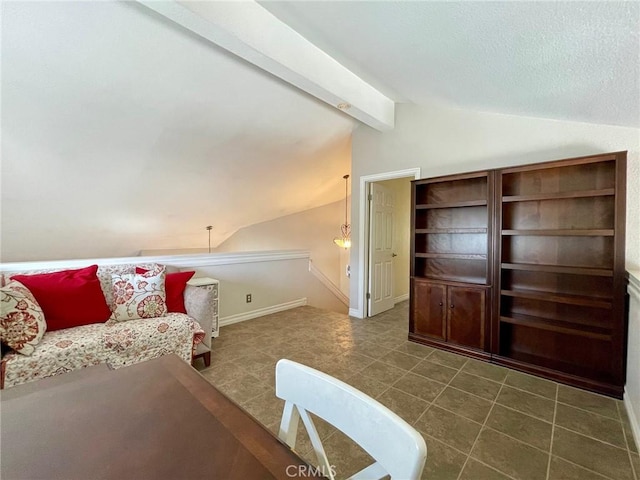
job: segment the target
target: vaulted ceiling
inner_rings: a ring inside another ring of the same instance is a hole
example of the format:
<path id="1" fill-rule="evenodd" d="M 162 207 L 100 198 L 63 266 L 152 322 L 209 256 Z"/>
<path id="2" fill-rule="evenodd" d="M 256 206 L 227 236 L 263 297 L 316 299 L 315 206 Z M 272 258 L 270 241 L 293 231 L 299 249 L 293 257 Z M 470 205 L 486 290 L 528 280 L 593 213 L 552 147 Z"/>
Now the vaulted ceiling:
<path id="1" fill-rule="evenodd" d="M 342 112 L 302 81 L 295 86 L 232 54 L 206 38 L 137 2 L 3 2 L 2 7 L 2 186 L 1 251 L 3 261 L 134 255 L 139 249 L 204 247 L 207 241 L 205 225 L 213 225 L 212 245 L 219 243 L 241 227 L 340 200 L 344 194 L 342 175 L 350 169 L 350 134 L 359 121 Z M 640 126 L 640 63 L 638 29 L 640 6 L 637 2 L 293 2 L 260 2 L 260 6 L 345 67 L 345 71 L 395 102 L 411 102 L 427 106 L 436 102 L 471 109 L 606 124 Z"/>

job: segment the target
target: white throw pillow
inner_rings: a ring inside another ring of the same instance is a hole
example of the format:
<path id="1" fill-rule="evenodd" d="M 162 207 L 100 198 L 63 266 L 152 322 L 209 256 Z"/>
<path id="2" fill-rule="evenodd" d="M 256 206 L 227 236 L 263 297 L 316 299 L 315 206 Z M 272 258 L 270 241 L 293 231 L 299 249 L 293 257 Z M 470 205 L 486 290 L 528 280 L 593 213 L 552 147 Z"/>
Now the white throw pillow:
<path id="1" fill-rule="evenodd" d="M 46 330 L 46 324 L 43 312 L 32 293 L 20 282 L 12 280 L 4 287 L 0 288 L 0 340 L 17 352 L 26 355 L 31 355 L 42 338 Z"/>
<path id="2" fill-rule="evenodd" d="M 141 318 L 154 318 L 166 315 L 167 311 L 166 303 L 165 280 L 166 273 L 164 266 L 159 265 L 143 274 L 112 274 L 113 301 L 111 318 L 117 321 L 123 321 Z"/>

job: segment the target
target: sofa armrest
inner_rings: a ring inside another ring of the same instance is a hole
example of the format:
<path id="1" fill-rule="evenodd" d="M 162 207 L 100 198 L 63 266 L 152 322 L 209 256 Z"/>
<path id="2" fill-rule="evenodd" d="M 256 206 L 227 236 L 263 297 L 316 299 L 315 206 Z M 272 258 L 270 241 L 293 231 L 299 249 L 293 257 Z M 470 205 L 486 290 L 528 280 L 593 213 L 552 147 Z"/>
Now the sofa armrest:
<path id="1" fill-rule="evenodd" d="M 202 343 L 210 350 L 211 348 L 211 338 L 218 336 L 219 329 L 218 320 L 218 282 L 202 285 L 195 285 L 187 284 L 184 293 L 184 297 L 187 314 L 195 319 L 200 325 L 205 332 L 205 337 Z"/>

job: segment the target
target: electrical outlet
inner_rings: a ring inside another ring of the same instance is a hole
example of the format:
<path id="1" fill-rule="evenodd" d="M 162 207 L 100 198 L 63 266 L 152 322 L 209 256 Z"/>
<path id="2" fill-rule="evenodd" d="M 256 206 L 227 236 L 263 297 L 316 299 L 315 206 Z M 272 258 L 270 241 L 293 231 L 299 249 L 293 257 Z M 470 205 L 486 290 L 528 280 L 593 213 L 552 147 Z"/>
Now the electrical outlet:
<path id="1" fill-rule="evenodd" d="M 251 303 L 252 301 L 252 294 L 247 294 L 246 297 L 246 303 Z"/>

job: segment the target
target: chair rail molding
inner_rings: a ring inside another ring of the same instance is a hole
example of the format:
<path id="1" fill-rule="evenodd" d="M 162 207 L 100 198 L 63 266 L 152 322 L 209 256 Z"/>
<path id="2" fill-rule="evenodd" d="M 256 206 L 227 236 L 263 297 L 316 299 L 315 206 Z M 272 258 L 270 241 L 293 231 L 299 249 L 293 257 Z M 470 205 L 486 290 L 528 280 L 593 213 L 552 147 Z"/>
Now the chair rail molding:
<path id="1" fill-rule="evenodd" d="M 100 266 L 116 265 L 128 263 L 159 263 L 179 267 L 197 267 L 227 265 L 300 259 L 310 259 L 310 252 L 305 250 L 279 250 L 275 251 L 265 251 L 179 255 L 143 256 L 112 258 L 59 260 L 34 262 L 22 262 L 0 263 L 0 272 L 5 272 L 73 268 L 80 268 L 90 265 L 96 264 Z"/>

